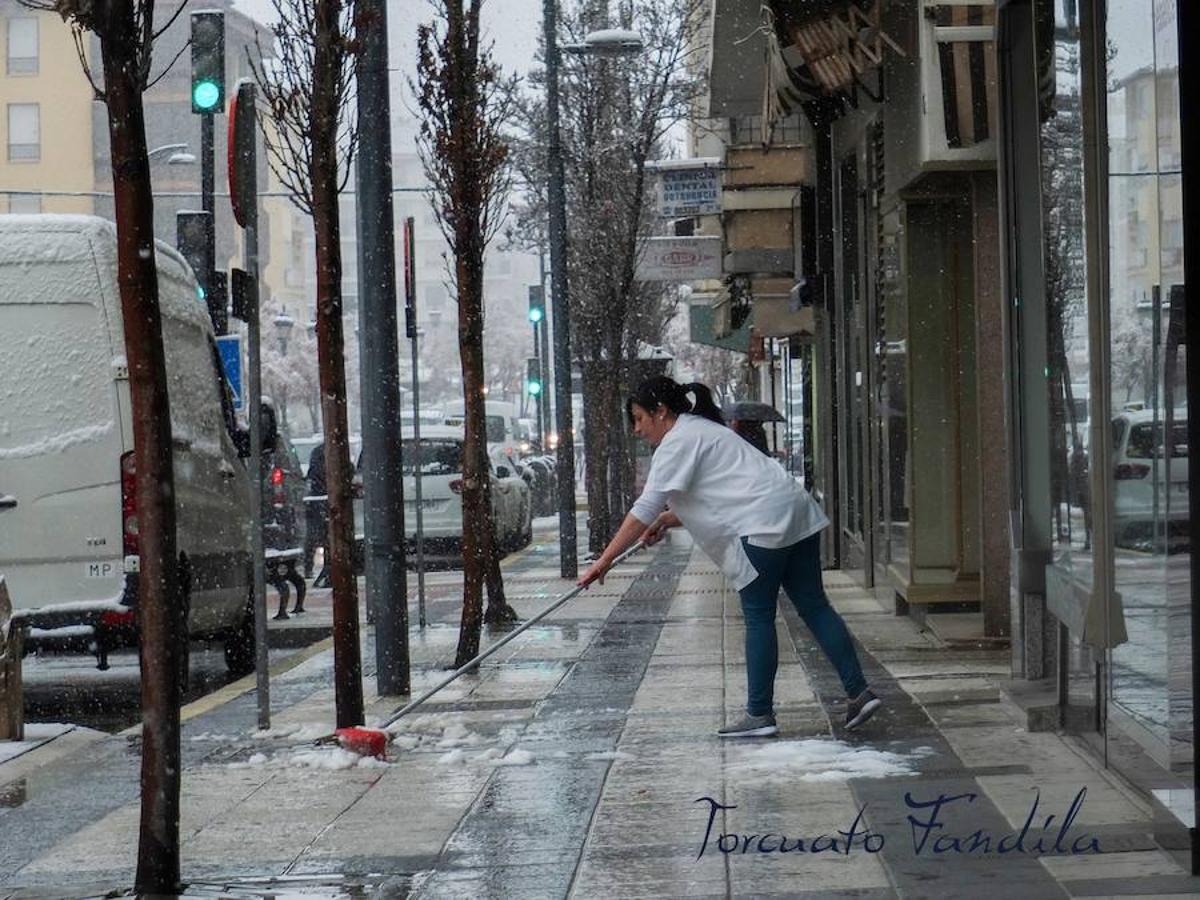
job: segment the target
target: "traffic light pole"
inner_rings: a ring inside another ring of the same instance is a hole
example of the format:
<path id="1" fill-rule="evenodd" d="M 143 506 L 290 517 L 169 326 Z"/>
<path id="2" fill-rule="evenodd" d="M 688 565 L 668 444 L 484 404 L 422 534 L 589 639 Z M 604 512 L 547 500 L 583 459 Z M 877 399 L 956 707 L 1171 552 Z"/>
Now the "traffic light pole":
<path id="1" fill-rule="evenodd" d="M 417 318 L 416 295 L 415 223 L 413 216 L 405 219 L 403 235 L 404 244 L 405 278 L 406 332 L 411 344 L 411 359 L 413 414 L 413 445 L 416 449 L 416 464 L 412 465 L 413 475 L 416 527 L 416 556 L 418 587 L 418 620 L 420 629 L 424 629 L 427 623 L 425 581 L 424 540 L 421 457 L 420 386 L 419 363 L 419 331 Z"/>
<path id="2" fill-rule="evenodd" d="M 549 388 L 551 371 L 549 348 L 549 338 L 550 322 L 549 318 L 544 318 L 541 324 L 540 337 L 541 380 L 543 389 L 538 399 L 539 409 L 539 436 L 543 453 L 549 452 L 545 438 L 550 427 L 551 417 L 550 398 L 551 392 Z"/>
<path id="3" fill-rule="evenodd" d="M 211 197 L 214 193 L 216 177 L 214 162 L 215 147 L 214 130 L 215 123 L 213 113 L 201 113 L 200 118 L 200 208 L 209 213 L 209 223 L 204 235 L 205 250 L 211 263 L 209 270 L 200 275 L 204 280 L 204 298 L 212 315 L 212 323 L 221 335 L 229 329 L 221 327 L 224 320 L 224 310 L 214 310 L 213 304 L 219 300 L 223 303 L 224 291 L 216 289 L 215 282 L 217 236 L 216 207 Z"/>
<path id="4" fill-rule="evenodd" d="M 532 323 L 533 331 L 533 355 L 538 361 L 538 378 L 542 389 L 532 397 L 536 412 L 536 424 L 538 439 L 537 444 L 539 452 L 545 453 L 545 431 L 543 413 L 543 397 L 546 392 L 545 369 L 545 361 L 540 352 L 539 333 L 545 334 L 547 327 L 547 323 L 544 317 L 540 323 L 536 322 Z"/>

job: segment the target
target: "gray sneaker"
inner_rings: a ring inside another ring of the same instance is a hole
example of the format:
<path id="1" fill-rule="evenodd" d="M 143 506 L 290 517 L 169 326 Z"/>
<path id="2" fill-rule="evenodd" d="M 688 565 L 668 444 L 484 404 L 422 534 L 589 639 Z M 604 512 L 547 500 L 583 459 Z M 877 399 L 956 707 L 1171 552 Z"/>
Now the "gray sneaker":
<path id="1" fill-rule="evenodd" d="M 778 731 L 774 715 L 752 716 L 747 714 L 739 721 L 718 730 L 718 735 L 723 738 L 750 737 L 760 737 L 776 735 Z"/>
<path id="2" fill-rule="evenodd" d="M 878 709 L 883 704 L 870 688 L 866 688 L 857 697 L 847 701 L 846 730 L 852 730 L 867 721 Z"/>

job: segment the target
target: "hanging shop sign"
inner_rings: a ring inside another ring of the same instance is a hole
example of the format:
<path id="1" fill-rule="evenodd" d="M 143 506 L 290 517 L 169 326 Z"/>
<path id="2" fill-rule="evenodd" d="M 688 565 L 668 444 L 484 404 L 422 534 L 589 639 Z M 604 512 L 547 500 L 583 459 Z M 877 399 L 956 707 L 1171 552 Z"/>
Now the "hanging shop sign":
<path id="1" fill-rule="evenodd" d="M 700 236 L 696 237 L 651 237 L 642 241 L 635 278 L 640 281 L 687 282 L 720 277 L 722 269 L 722 239 L 718 236 Z"/>
<path id="2" fill-rule="evenodd" d="M 649 163 L 647 167 L 658 174 L 658 212 L 662 217 L 673 218 L 718 214 L 721 210 L 719 158 L 696 158 L 679 160 L 665 160 Z"/>

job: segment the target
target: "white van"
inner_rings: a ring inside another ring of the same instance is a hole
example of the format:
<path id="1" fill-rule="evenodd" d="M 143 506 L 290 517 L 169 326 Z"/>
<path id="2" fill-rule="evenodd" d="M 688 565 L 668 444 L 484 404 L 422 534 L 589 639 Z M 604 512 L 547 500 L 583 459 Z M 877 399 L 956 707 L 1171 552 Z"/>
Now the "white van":
<path id="1" fill-rule="evenodd" d="M 109 648 L 136 642 L 137 542 L 130 393 L 118 286 L 116 229 L 109 221 L 84 216 L 1 216 L 0 221 L 0 400 L 0 569 L 8 583 L 16 614 L 31 628 L 27 647 L 70 646 L 92 649 L 104 669 Z M 225 640 L 226 662 L 238 672 L 253 668 L 250 479 L 234 441 L 236 424 L 209 318 L 190 269 L 177 252 L 160 243 L 156 253 L 173 438 L 178 550 L 188 557 L 192 573 L 188 627 L 192 637 Z"/>
<path id="2" fill-rule="evenodd" d="M 486 400 L 485 405 L 485 426 L 487 434 L 487 445 L 489 457 L 499 464 L 519 454 L 517 435 L 517 424 L 518 420 L 516 404 L 510 402 Z M 444 403 L 444 425 L 451 427 L 463 428 L 465 421 L 465 404 L 461 399 Z"/>

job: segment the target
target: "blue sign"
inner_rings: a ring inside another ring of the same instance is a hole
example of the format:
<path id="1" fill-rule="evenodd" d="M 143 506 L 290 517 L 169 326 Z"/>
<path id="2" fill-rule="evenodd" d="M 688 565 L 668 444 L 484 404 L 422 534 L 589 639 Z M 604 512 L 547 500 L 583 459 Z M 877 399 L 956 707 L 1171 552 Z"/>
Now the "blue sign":
<path id="1" fill-rule="evenodd" d="M 242 352 L 242 346 L 241 335 L 220 335 L 216 339 L 225 377 L 232 391 L 236 410 L 241 411 L 244 407 Z"/>

